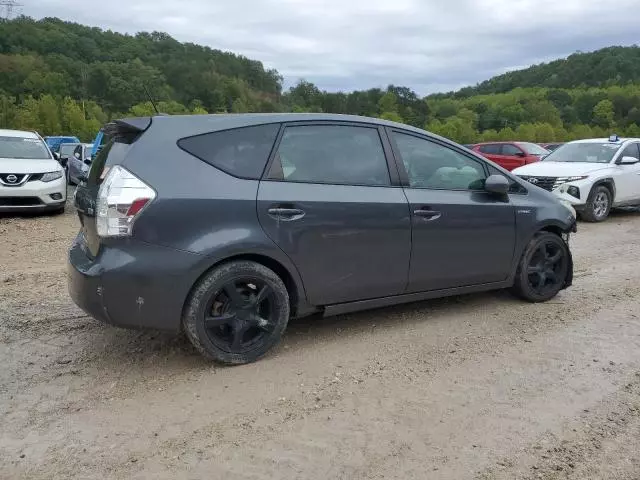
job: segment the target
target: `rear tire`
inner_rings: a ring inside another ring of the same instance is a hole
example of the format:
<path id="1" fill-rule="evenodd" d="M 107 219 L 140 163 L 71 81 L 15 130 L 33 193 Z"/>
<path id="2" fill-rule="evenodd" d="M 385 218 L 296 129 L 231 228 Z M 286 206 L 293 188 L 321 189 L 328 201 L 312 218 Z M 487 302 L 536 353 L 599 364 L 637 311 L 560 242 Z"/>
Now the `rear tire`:
<path id="1" fill-rule="evenodd" d="M 182 320 L 184 331 L 191 342 L 200 353 L 210 359 L 223 364 L 244 364 L 256 361 L 279 342 L 288 322 L 290 313 L 289 294 L 283 282 L 278 275 L 263 265 L 249 261 L 234 261 L 215 268 L 204 276 L 193 288 L 187 300 Z"/>
<path id="2" fill-rule="evenodd" d="M 557 235 L 549 232 L 539 232 L 531 240 L 525 250 L 519 263 L 512 291 L 521 298 L 530 302 L 544 302 L 554 298 L 564 286 L 568 277 L 571 266 L 569 249 L 563 239 Z"/>
<path id="3" fill-rule="evenodd" d="M 608 187 L 603 185 L 595 186 L 590 193 L 585 207 L 581 214 L 582 219 L 588 222 L 602 222 L 608 217 L 611 210 L 612 203 L 612 194 Z"/>

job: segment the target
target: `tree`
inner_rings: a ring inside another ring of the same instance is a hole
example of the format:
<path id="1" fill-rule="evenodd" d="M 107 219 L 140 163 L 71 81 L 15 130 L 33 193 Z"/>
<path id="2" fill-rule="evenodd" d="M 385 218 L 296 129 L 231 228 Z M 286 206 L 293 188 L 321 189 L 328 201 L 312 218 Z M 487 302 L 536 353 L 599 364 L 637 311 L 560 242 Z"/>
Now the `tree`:
<path id="1" fill-rule="evenodd" d="M 39 105 L 40 122 L 43 134 L 48 135 L 53 135 L 60 134 L 62 130 L 60 119 L 60 114 L 58 105 L 55 99 L 50 95 L 45 95 L 40 98 Z"/>
<path id="2" fill-rule="evenodd" d="M 597 103 L 593 109 L 593 120 L 596 125 L 601 127 L 608 128 L 613 126 L 614 110 L 613 103 L 609 100 L 603 100 Z"/>
<path id="3" fill-rule="evenodd" d="M 79 132 L 84 131 L 86 119 L 82 110 L 76 101 L 68 97 L 63 99 L 61 107 L 62 117 L 62 131 L 67 134 L 71 135 L 75 135 Z"/>

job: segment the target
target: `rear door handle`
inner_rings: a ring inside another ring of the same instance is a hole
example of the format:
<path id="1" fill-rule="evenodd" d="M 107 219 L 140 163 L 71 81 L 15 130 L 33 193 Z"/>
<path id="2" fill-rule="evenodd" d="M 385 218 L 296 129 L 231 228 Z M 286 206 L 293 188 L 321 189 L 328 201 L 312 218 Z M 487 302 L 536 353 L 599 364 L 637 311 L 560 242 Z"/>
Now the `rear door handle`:
<path id="1" fill-rule="evenodd" d="M 268 214 L 274 218 L 281 221 L 292 221 L 300 219 L 306 214 L 303 210 L 295 208 L 287 208 L 276 207 L 268 209 Z"/>
<path id="2" fill-rule="evenodd" d="M 418 209 L 414 210 L 414 215 L 425 218 L 427 221 L 431 221 L 439 219 L 442 215 L 442 213 L 438 211 L 436 211 L 429 209 Z"/>

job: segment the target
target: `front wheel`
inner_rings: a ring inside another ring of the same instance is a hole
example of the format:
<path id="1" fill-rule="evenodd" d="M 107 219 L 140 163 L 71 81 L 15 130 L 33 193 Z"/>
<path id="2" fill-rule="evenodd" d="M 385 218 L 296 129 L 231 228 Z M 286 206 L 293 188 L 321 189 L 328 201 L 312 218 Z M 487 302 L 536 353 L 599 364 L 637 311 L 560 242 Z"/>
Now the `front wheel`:
<path id="1" fill-rule="evenodd" d="M 279 276 L 263 265 L 248 261 L 236 261 L 219 266 L 207 274 L 194 287 L 187 301 L 183 317 L 183 327 L 189 339 L 200 353 L 215 361 L 226 364 L 242 364 L 255 361 L 278 343 L 288 323 L 290 311 L 288 291 Z"/>
<path id="2" fill-rule="evenodd" d="M 586 222 L 600 222 L 605 220 L 608 216 L 610 212 L 612 204 L 612 195 L 610 189 L 602 185 L 599 185 L 591 191 L 584 209 L 581 216 Z"/>
<path id="3" fill-rule="evenodd" d="M 568 277 L 570 266 L 570 251 L 562 238 L 555 234 L 547 232 L 541 232 L 535 235 L 523 253 L 515 278 L 513 289 L 517 296 L 531 302 L 543 302 L 555 297 L 563 287 Z"/>

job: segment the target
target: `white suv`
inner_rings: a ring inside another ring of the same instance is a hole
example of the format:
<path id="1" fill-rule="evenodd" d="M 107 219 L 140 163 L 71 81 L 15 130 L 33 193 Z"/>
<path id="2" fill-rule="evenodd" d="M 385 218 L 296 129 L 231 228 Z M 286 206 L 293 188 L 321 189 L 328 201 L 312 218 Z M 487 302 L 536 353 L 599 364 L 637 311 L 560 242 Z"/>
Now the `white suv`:
<path id="1" fill-rule="evenodd" d="M 36 133 L 32 132 L 0 129 L 0 212 L 29 210 L 63 212 L 65 207 L 67 196 L 65 172 L 63 168 L 53 155 L 42 138 Z"/>
<path id="2" fill-rule="evenodd" d="M 612 207 L 632 206 L 640 205 L 640 138 L 621 139 L 614 135 L 608 139 L 591 139 L 574 141 L 563 145 L 538 162 L 515 169 L 511 172 L 531 183 L 554 193 L 561 199 L 571 204 L 584 220 L 594 222 L 602 221 L 607 218 Z"/>

